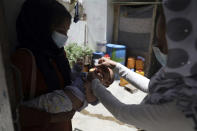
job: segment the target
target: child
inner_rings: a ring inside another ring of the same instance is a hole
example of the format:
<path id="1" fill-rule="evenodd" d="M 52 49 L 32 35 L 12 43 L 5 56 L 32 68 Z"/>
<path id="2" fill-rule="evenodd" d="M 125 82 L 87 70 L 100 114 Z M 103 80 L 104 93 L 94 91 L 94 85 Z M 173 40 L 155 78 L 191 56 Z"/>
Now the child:
<path id="1" fill-rule="evenodd" d="M 56 113 L 67 112 L 72 110 L 76 110 L 80 111 L 86 107 L 87 107 L 88 103 L 94 105 L 98 103 L 98 101 L 96 97 L 92 95 L 92 94 L 89 89 L 84 86 L 86 86 L 86 82 L 84 81 L 90 81 L 93 79 L 93 75 L 98 78 L 101 82 L 101 83 L 107 87 L 111 84 L 112 84 L 114 80 L 114 76 L 113 71 L 109 68 L 103 67 L 100 67 L 93 69 L 88 73 L 86 78 L 83 78 L 83 73 L 79 73 L 76 77 L 75 73 L 75 78 L 70 86 L 66 86 L 64 90 L 56 90 L 50 93 L 43 95 L 40 96 L 32 100 L 24 102 L 23 105 L 27 106 L 28 107 L 39 109 L 50 113 Z"/>

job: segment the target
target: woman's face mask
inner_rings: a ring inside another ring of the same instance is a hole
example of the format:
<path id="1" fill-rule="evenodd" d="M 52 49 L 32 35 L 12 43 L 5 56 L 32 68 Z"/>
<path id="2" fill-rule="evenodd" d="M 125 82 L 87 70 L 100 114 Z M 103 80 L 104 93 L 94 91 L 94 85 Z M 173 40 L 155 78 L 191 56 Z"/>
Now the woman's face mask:
<path id="1" fill-rule="evenodd" d="M 65 35 L 56 31 L 55 30 L 52 34 L 52 38 L 57 46 L 60 48 L 64 47 L 66 44 L 66 42 L 68 38 L 69 37 Z"/>
<path id="2" fill-rule="evenodd" d="M 163 54 L 158 47 L 153 47 L 154 55 L 155 53 L 156 58 L 158 61 L 162 66 L 166 66 L 167 60 L 167 55 Z"/>

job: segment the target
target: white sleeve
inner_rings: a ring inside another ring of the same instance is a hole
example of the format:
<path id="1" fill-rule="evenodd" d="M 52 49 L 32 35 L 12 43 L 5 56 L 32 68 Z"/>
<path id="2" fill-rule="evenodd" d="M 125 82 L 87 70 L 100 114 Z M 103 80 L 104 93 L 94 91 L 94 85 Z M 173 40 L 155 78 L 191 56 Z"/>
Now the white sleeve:
<path id="1" fill-rule="evenodd" d="M 185 116 L 181 114 L 181 112 L 177 110 L 175 103 L 171 103 L 159 105 L 139 104 L 140 105 L 130 104 L 130 105 L 122 103 L 115 97 L 102 85 L 98 79 L 94 79 L 96 80 L 93 80 L 92 85 L 93 92 L 95 95 L 100 101 L 112 114 L 115 117 L 119 120 L 125 123 L 132 125 L 134 125 L 139 128 L 144 129 L 149 129 L 154 127 L 155 126 L 161 126 L 157 128 L 162 128 L 162 126 L 167 124 L 168 126 L 172 124 L 176 124 L 177 120 L 180 125 L 179 119 L 183 119 L 183 124 L 185 123 L 189 124 L 188 123 L 184 121 L 185 120 Z M 167 122 L 171 119 L 175 121 L 173 121 Z"/>
<path id="2" fill-rule="evenodd" d="M 114 71 L 116 72 L 122 77 L 130 83 L 134 85 L 137 88 L 142 91 L 147 93 L 148 91 L 149 79 L 139 74 L 132 71 L 126 67 L 122 65 L 119 63 L 117 63 L 115 68 Z"/>

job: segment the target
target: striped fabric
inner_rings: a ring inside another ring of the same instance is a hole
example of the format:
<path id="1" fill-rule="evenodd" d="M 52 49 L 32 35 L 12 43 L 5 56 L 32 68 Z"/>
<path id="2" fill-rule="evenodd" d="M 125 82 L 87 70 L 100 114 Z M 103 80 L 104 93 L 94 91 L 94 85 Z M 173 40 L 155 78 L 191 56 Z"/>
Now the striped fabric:
<path id="1" fill-rule="evenodd" d="M 141 55 L 145 57 L 148 52 L 149 45 L 152 27 L 152 20 L 153 6 L 149 6 L 121 6 L 120 11 L 119 33 L 118 38 L 118 42 L 127 46 L 127 55 L 130 56 L 134 56 Z"/>

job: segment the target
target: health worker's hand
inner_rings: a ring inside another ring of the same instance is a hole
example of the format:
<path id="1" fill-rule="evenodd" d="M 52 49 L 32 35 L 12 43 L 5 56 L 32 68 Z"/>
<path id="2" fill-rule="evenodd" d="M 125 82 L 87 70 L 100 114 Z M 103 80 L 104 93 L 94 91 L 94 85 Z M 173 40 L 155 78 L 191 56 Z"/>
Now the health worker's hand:
<path id="1" fill-rule="evenodd" d="M 95 66 L 98 67 L 105 66 L 110 68 L 113 69 L 116 67 L 117 62 L 116 62 L 104 57 L 103 56 L 100 60 L 99 58 L 99 63 L 98 61 L 99 64 Z"/>

